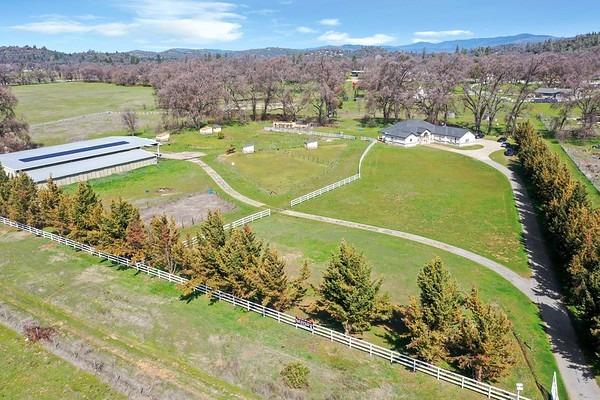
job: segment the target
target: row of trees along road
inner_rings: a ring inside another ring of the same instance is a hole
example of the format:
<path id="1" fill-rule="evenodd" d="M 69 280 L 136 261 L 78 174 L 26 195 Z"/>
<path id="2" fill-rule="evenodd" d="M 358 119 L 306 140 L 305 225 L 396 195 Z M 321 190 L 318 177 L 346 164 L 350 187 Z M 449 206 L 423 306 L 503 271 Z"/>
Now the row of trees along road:
<path id="1" fill-rule="evenodd" d="M 597 352 L 600 352 L 600 210 L 592 207 L 585 188 L 582 184 L 573 178 L 566 165 L 548 147 L 542 138 L 536 133 L 529 123 L 520 125 L 515 137 L 519 146 L 518 156 L 532 188 L 546 227 L 550 234 L 559 259 L 559 272 L 567 284 L 569 299 L 576 309 L 582 322 L 588 327 L 588 331 Z"/>
<path id="2" fill-rule="evenodd" d="M 307 283 L 310 275 L 308 262 L 304 262 L 298 276 L 292 279 L 286 273 L 286 263 L 271 246 L 256 237 L 248 226 L 226 232 L 223 228 L 223 220 L 219 212 L 210 212 L 201 225 L 194 245 L 185 246 L 174 221 L 164 215 L 153 217 L 148 226 L 142 221 L 138 210 L 126 201 L 114 200 L 106 209 L 88 182 L 80 183 L 72 195 L 67 194 L 51 180 L 41 189 L 25 174 L 20 173 L 10 179 L 0 166 L 0 214 L 17 221 L 41 228 L 50 228 L 60 234 L 120 256 L 147 263 L 152 266 L 190 279 L 181 289 L 189 296 L 196 285 L 204 284 L 282 311 L 299 306 L 306 299 L 310 288 Z M 417 281 L 421 291 L 419 303 L 414 298 L 408 306 L 392 306 L 388 294 L 380 294 L 381 280 L 372 279 L 372 270 L 364 256 L 346 242 L 342 242 L 332 257 L 318 287 L 311 287 L 315 300 L 300 307 L 310 315 L 320 316 L 340 324 L 347 334 L 358 334 L 369 330 L 372 324 L 390 321 L 394 308 L 401 311 L 407 329 L 402 334 L 411 339 L 408 349 L 420 358 L 431 361 L 447 360 L 481 380 L 492 380 L 502 375 L 512 363 L 510 333 L 510 324 L 499 307 L 483 304 L 474 288 L 469 296 L 461 295 L 439 259 L 425 266 Z"/>

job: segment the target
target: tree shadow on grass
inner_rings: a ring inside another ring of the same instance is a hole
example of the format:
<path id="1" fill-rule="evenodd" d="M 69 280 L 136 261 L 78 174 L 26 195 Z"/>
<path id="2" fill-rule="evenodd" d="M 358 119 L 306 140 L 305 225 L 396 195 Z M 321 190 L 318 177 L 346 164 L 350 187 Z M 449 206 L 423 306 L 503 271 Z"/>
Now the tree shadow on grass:
<path id="1" fill-rule="evenodd" d="M 383 339 L 395 351 L 406 353 L 407 351 L 407 346 L 410 342 L 410 338 L 403 336 L 407 331 L 406 326 L 402 320 L 402 316 L 399 309 L 394 309 L 390 318 L 386 323 L 382 324 L 383 330 L 382 332 L 376 332 L 375 335 Z"/>

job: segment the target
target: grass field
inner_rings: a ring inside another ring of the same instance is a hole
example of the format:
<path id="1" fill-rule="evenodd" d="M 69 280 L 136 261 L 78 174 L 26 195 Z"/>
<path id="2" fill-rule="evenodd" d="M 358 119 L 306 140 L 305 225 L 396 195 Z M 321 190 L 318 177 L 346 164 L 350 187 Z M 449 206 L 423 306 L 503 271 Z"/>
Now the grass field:
<path id="1" fill-rule="evenodd" d="M 207 193 L 209 189 L 215 192 L 223 199 L 235 205 L 235 210 L 224 215 L 227 221 L 238 219 L 253 212 L 253 207 L 237 202 L 219 189 L 212 179 L 197 165 L 187 161 L 161 159 L 157 165 L 142 168 L 123 174 L 118 174 L 88 181 L 107 207 L 112 200 L 121 198 L 141 208 L 150 206 L 155 207 L 166 206 L 186 196 L 199 193 Z M 73 193 L 77 185 L 70 185 L 64 188 L 68 193 Z"/>
<path id="2" fill-rule="evenodd" d="M 276 215 L 265 219 L 254 222 L 252 226 L 258 236 L 267 240 L 287 259 L 291 274 L 295 274 L 305 258 L 309 260 L 311 267 L 311 283 L 317 286 L 330 258 L 342 239 L 362 250 L 373 268 L 374 275 L 383 279 L 382 289 L 388 293 L 395 304 L 406 304 L 410 296 L 417 294 L 416 277 L 425 263 L 435 256 L 440 256 L 464 290 L 477 285 L 484 300 L 500 304 L 513 323 L 515 333 L 525 344 L 526 356 L 533 367 L 534 373 L 542 384 L 549 385 L 556 366 L 536 306 L 510 284 L 494 273 L 477 264 L 463 258 L 423 245 L 388 236 L 321 223 L 292 218 L 280 215 Z M 504 387 L 512 388 L 517 381 L 524 382 L 526 387 L 533 389 L 535 384 L 523 358 L 519 356 L 519 362 L 511 375 L 501 380 Z M 386 343 L 382 338 L 385 334 L 376 329 L 368 335 L 369 340 Z M 536 396 L 530 391 L 528 395 Z"/>
<path id="3" fill-rule="evenodd" d="M 245 195 L 273 206 L 279 207 L 286 206 L 291 199 L 356 173 L 360 156 L 368 144 L 363 141 L 354 141 L 320 138 L 318 150 L 306 150 L 303 143 L 311 137 L 303 135 L 267 132 L 263 130 L 264 123 L 251 123 L 243 126 L 224 126 L 225 139 L 218 139 L 215 135 L 203 136 L 194 131 L 187 131 L 180 134 L 172 135 L 170 144 L 161 149 L 166 152 L 198 151 L 207 154 L 202 158 L 215 169 L 234 188 Z M 256 154 L 241 154 L 241 148 L 248 143 L 255 144 Z M 233 155 L 223 155 L 231 145 L 237 150 Z"/>
<path id="4" fill-rule="evenodd" d="M 106 351 L 114 352 L 136 364 L 142 364 L 149 360 L 160 365 L 159 371 L 173 382 L 185 384 L 187 389 L 205 392 L 210 389 L 214 397 L 235 398 L 269 397 L 290 398 L 298 396 L 283 387 L 279 373 L 283 365 L 291 361 L 301 361 L 310 367 L 310 387 L 304 397 L 312 399 L 363 399 L 367 397 L 381 399 L 429 399 L 461 397 L 466 400 L 480 398 L 474 394 L 398 367 L 325 340 L 317 340 L 310 335 L 222 303 L 212 303 L 203 298 L 189 302 L 179 301 L 176 289 L 171 285 L 128 271 L 122 271 L 99 264 L 97 260 L 51 243 L 19 233 L 8 233 L 3 228 L 0 246 L 5 261 L 0 263 L 0 299 L 19 307 L 47 323 L 61 322 L 61 328 L 73 335 L 81 335 L 98 340 Z M 36 263 L 31 263 L 31 253 L 35 253 Z"/>
<path id="5" fill-rule="evenodd" d="M 523 275 L 529 274 L 525 253 L 520 240 L 520 226 L 509 183 L 501 173 L 477 161 L 459 155 L 424 147 L 405 149 L 389 146 L 376 146 L 365 160 L 361 180 L 301 204 L 298 208 L 303 211 L 386 227 L 418 234 L 462 247 L 499 261 Z"/>
<path id="6" fill-rule="evenodd" d="M 14 400 L 49 399 L 125 399 L 126 397 L 114 391 L 95 377 L 78 369 L 65 361 L 47 352 L 41 345 L 26 342 L 22 336 L 0 324 L 0 388 L 0 398 Z"/>
<path id="7" fill-rule="evenodd" d="M 115 111 L 127 109 L 139 110 L 144 109 L 151 110 L 155 108 L 152 87 L 128 87 L 102 83 L 69 82 L 61 83 L 16 86 L 11 89 L 19 101 L 16 112 L 25 118 L 28 123 L 34 124 L 105 111 Z"/>

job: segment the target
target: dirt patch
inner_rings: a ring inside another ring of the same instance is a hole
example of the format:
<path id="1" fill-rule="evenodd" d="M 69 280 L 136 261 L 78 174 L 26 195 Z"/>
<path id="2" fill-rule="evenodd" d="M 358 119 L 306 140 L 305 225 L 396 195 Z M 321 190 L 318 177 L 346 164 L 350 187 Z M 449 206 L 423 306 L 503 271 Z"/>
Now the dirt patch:
<path id="1" fill-rule="evenodd" d="M 600 150 L 591 149 L 591 145 L 585 146 L 577 146 L 564 143 L 561 143 L 562 147 L 586 177 L 592 182 L 596 189 L 600 191 Z"/>
<path id="2" fill-rule="evenodd" d="M 177 224 L 184 227 L 196 224 L 204 220 L 208 212 L 218 210 L 224 213 L 228 212 L 234 209 L 236 206 L 224 200 L 215 194 L 203 193 L 199 193 L 165 204 L 144 207 L 140 209 L 140 213 L 143 220 L 148 223 L 154 215 L 166 214 L 169 217 L 174 218 Z"/>
<path id="3" fill-rule="evenodd" d="M 156 193 L 163 194 L 167 194 L 175 192 L 175 189 L 166 187 L 163 187 L 156 190 Z"/>
<path id="4" fill-rule="evenodd" d="M 0 242 L 11 242 L 23 240 L 31 236 L 30 235 L 30 234 L 26 232 L 22 231 L 15 231 L 13 232 L 9 232 L 0 236 Z"/>

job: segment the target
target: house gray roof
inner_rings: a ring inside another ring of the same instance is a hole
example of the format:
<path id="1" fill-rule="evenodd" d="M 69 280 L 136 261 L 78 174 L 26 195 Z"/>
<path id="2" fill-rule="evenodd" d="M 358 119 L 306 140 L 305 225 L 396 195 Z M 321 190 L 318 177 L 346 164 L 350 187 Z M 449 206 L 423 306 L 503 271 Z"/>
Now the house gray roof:
<path id="1" fill-rule="evenodd" d="M 455 127 L 435 125 L 425 121 L 412 119 L 399 122 L 382 130 L 381 133 L 385 135 L 404 139 L 412 134 L 417 135 L 421 135 L 424 131 L 428 131 L 433 134 L 441 136 L 460 138 L 470 131 L 467 129 Z"/>
<path id="2" fill-rule="evenodd" d="M 554 95 L 555 95 L 563 93 L 569 93 L 570 91 L 569 89 L 557 88 L 547 88 L 543 87 L 535 90 L 536 95 L 537 94 Z"/>
<path id="3" fill-rule="evenodd" d="M 115 136 L 103 138 L 76 142 L 53 146 L 44 147 L 28 150 L 4 154 L 0 154 L 0 164 L 4 167 L 15 172 L 42 168 L 54 165 L 65 164 L 69 164 L 75 161 L 85 159 L 89 159 L 130 150 L 134 149 L 138 149 L 149 146 L 153 146 L 158 143 L 154 140 L 141 138 L 130 136 Z"/>

